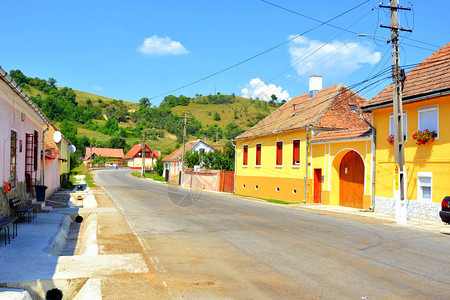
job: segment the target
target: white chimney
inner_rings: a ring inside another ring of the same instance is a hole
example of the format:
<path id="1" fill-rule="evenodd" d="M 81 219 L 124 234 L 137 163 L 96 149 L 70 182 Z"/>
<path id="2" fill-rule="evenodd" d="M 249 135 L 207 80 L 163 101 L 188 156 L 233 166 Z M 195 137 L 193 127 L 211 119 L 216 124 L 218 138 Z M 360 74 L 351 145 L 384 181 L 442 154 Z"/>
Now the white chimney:
<path id="1" fill-rule="evenodd" d="M 314 96 L 316 93 L 322 89 L 322 76 L 317 75 L 313 75 L 309 77 L 309 86 L 310 98 Z"/>

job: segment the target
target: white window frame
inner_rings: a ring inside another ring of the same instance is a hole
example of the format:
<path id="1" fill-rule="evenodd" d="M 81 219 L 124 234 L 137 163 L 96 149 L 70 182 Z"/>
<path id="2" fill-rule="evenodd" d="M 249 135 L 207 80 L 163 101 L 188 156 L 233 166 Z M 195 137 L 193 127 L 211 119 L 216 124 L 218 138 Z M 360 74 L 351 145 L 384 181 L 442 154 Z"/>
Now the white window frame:
<path id="1" fill-rule="evenodd" d="M 433 173 L 431 172 L 418 172 L 417 175 L 417 200 L 419 201 L 428 202 L 432 202 L 433 196 Z M 430 198 L 423 198 L 422 187 L 423 186 L 429 186 L 430 188 Z M 421 184 L 420 178 L 430 178 L 430 183 L 425 185 L 423 184 Z"/>
<path id="2" fill-rule="evenodd" d="M 300 167 L 301 159 L 301 139 L 293 139 L 292 144 L 292 157 L 294 154 L 294 141 L 299 141 L 299 161 L 298 165 L 296 162 L 296 164 L 292 164 L 292 168 L 298 168 Z M 292 161 L 294 158 L 293 156 L 293 158 Z"/>
<path id="3" fill-rule="evenodd" d="M 406 142 L 408 138 L 407 129 L 407 111 L 403 111 L 403 121 L 404 141 Z M 394 135 L 394 129 L 393 118 L 393 114 L 392 112 L 389 116 L 389 133 L 390 135 Z"/>
<path id="4" fill-rule="evenodd" d="M 421 120 L 420 115 L 423 112 L 436 111 L 436 123 L 437 131 L 436 129 L 437 137 L 434 139 L 439 139 L 439 107 L 438 105 L 435 105 L 431 106 L 418 108 L 418 131 L 428 129 L 430 128 L 422 128 Z"/>

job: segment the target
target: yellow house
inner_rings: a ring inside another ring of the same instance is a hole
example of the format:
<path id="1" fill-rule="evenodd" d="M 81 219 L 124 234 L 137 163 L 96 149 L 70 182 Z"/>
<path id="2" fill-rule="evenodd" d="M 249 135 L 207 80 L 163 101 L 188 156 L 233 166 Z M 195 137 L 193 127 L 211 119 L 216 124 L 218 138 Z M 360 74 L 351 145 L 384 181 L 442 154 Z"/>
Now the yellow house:
<path id="1" fill-rule="evenodd" d="M 372 155 L 371 128 L 351 108 L 359 109 L 367 100 L 341 83 L 322 89 L 321 76 L 311 76 L 310 81 L 310 92 L 293 98 L 270 115 L 246 132 L 236 137 L 236 193 L 250 196 L 294 202 L 333 204 L 367 208 L 371 207 L 371 169 Z M 346 184 L 340 189 L 340 182 Z M 343 168 L 342 177 L 340 170 L 342 164 Z M 370 117 L 369 113 L 364 117 Z"/>
<path id="2" fill-rule="evenodd" d="M 405 139 L 405 157 L 407 212 L 408 217 L 414 217 L 433 220 L 439 220 L 440 203 L 445 196 L 450 194 L 450 132 L 446 117 L 450 117 L 450 42 L 406 74 L 402 96 Z M 386 88 L 371 100 L 363 107 L 363 111 L 373 113 L 373 124 L 376 129 L 376 147 L 375 188 L 374 207 L 375 211 L 393 214 L 395 213 L 395 204 L 393 196 L 394 148 L 388 141 L 389 135 L 393 133 L 392 115 L 393 111 L 392 94 L 392 85 Z M 436 133 L 436 138 L 428 140 L 425 144 L 418 145 L 417 140 L 413 138 L 416 133 L 427 129 Z"/>
<path id="3" fill-rule="evenodd" d="M 46 150 L 55 152 L 57 154 L 57 158 L 59 162 L 59 174 L 58 183 L 62 183 L 63 179 L 68 180 L 70 171 L 70 155 L 69 148 L 72 144 L 52 123 L 46 131 L 47 126 L 42 128 L 43 132 L 45 132 L 45 136 Z"/>

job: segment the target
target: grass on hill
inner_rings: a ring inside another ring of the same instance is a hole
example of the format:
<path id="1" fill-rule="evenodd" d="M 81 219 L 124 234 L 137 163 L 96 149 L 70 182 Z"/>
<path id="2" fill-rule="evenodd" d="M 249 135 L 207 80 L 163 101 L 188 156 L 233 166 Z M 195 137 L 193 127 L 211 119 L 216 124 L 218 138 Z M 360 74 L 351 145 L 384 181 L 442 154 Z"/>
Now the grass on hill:
<path id="1" fill-rule="evenodd" d="M 276 108 L 270 106 L 268 102 L 264 101 L 247 99 L 248 98 L 236 97 L 235 102 L 230 104 L 210 104 L 190 103 L 186 106 L 177 106 L 172 108 L 172 113 L 176 115 L 182 115 L 184 111 L 189 111 L 195 118 L 201 122 L 204 127 L 217 123 L 220 127 L 225 128 L 226 124 L 230 123 L 234 123 L 240 126 L 241 128 L 246 129 L 250 128 L 252 124 L 256 124 L 259 120 L 273 112 Z M 220 115 L 221 120 L 219 121 L 214 120 L 214 116 L 216 112 Z M 201 101 L 202 97 L 195 99 L 195 102 Z M 236 112 L 236 118 L 235 118 L 235 110 Z"/>

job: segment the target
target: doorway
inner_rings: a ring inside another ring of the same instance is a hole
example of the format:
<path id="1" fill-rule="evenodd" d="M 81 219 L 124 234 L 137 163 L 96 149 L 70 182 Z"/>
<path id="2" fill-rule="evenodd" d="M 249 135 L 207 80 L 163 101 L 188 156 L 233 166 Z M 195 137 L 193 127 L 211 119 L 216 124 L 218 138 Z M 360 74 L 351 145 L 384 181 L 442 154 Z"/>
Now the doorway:
<path id="1" fill-rule="evenodd" d="M 340 166 L 339 179 L 340 177 L 340 205 L 342 206 L 358 208 L 363 208 L 364 180 L 364 164 L 359 154 L 354 151 L 350 151 L 343 157 Z"/>
<path id="2" fill-rule="evenodd" d="M 322 169 L 314 169 L 314 203 L 321 203 L 322 187 Z"/>

